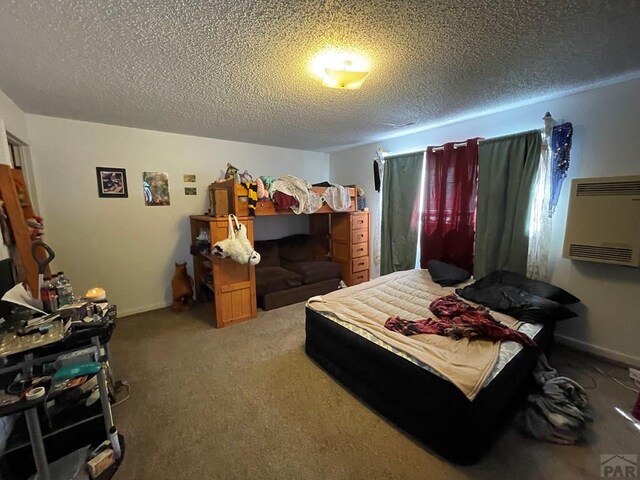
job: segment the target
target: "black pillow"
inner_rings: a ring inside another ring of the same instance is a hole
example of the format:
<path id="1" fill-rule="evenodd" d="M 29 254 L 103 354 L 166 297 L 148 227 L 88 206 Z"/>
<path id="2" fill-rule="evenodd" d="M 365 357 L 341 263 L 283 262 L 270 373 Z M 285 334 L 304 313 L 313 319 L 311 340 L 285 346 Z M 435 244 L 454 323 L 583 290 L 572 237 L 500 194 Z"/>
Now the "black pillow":
<path id="1" fill-rule="evenodd" d="M 575 317 L 578 315 L 557 302 L 530 293 L 513 286 L 496 284 L 481 286 L 477 282 L 462 289 L 457 289 L 456 293 L 462 297 L 513 317 L 524 322 L 535 323 L 542 323 L 550 321 L 557 321 Z"/>
<path id="2" fill-rule="evenodd" d="M 471 274 L 465 270 L 459 267 L 436 260 L 430 260 L 427 264 L 427 268 L 434 282 L 438 283 L 442 286 L 451 286 L 462 282 L 470 278 Z"/>
<path id="3" fill-rule="evenodd" d="M 580 299 L 559 287 L 553 285 L 539 280 L 530 279 L 522 275 L 516 273 L 500 270 L 502 271 L 494 271 L 473 284 L 483 289 L 485 286 L 498 284 L 512 286 L 531 294 L 563 304 L 572 304 L 580 302 Z"/>

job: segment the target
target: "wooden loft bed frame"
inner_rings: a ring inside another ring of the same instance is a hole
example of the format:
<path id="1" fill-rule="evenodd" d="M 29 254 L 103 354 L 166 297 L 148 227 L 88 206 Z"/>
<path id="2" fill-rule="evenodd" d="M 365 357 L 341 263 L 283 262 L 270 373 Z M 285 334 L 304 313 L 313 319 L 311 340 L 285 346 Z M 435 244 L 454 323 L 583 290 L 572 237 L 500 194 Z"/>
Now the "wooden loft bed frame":
<path id="1" fill-rule="evenodd" d="M 222 208 L 221 212 L 227 210 L 224 214 L 229 213 L 233 213 L 238 216 L 249 216 L 248 199 L 248 190 L 245 185 L 236 183 L 232 179 L 225 182 L 214 183 L 209 186 L 212 210 L 213 215 L 218 214 L 213 212 L 213 206 L 222 200 L 229 206 L 226 208 Z M 263 216 L 286 215 L 295 214 L 290 209 L 284 210 L 277 210 L 271 199 L 265 199 L 257 201 L 255 216 Z M 347 186 L 351 200 L 351 205 L 349 209 L 343 212 L 337 212 L 332 209 L 325 203 L 316 211 L 312 214 L 323 214 L 353 212 L 357 211 L 357 191 L 355 186 Z M 311 187 L 311 190 L 321 196 L 323 195 L 327 187 Z"/>

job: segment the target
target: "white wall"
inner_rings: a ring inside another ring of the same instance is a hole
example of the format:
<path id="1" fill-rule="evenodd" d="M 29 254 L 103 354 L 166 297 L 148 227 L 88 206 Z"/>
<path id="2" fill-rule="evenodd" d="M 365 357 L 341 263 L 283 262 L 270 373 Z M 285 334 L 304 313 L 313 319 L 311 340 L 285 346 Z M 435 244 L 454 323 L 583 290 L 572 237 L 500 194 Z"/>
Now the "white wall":
<path id="1" fill-rule="evenodd" d="M 542 116 L 549 110 L 556 120 L 571 121 L 574 127 L 573 148 L 571 154 L 571 166 L 553 222 L 553 235 L 550 260 L 553 273 L 552 282 L 568 290 L 583 300 L 583 304 L 575 309 L 582 315 L 558 325 L 559 334 L 566 342 L 608 357 L 640 365 L 640 269 L 572 261 L 561 258 L 561 253 L 567 213 L 570 178 L 640 174 L 640 78 L 545 101 L 444 126 L 331 154 L 330 160 L 332 181 L 346 184 L 353 183 L 363 186 L 373 216 L 378 216 L 378 196 L 373 187 L 372 162 L 375 149 L 381 146 L 393 154 L 419 150 L 427 146 L 479 136 L 487 138 L 542 127 Z"/>
<path id="2" fill-rule="evenodd" d="M 53 268 L 65 270 L 78 292 L 97 285 L 105 287 L 110 300 L 118 305 L 120 316 L 166 306 L 172 301 L 170 284 L 175 262 L 187 261 L 191 270 L 189 214 L 202 214 L 207 208 L 207 186 L 225 170 L 227 161 L 255 175 L 282 175 L 288 173 L 316 182 L 326 180 L 330 174 L 328 154 L 263 146 L 32 115 L 27 115 L 37 187 L 46 229 L 46 240 L 56 252 Z M 128 199 L 98 198 L 95 166 L 127 168 Z M 143 171 L 163 171 L 169 174 L 171 205 L 150 207 L 144 205 L 141 181 Z M 260 239 L 306 231 L 306 219 L 289 219 L 277 219 L 271 224 L 261 219 L 255 235 Z M 197 174 L 198 196 L 184 196 L 182 174 Z"/>
<path id="3" fill-rule="evenodd" d="M 7 131 L 20 140 L 25 143 L 29 143 L 29 138 L 27 126 L 26 117 L 23 111 L 5 94 L 0 89 L 0 120 L 2 120 Z"/>
<path id="4" fill-rule="evenodd" d="M 8 132 L 26 143 L 28 140 L 28 133 L 26 125 L 26 117 L 23 111 L 5 94 L 0 89 L 0 163 L 11 165 L 11 160 L 9 152 L 7 136 L 6 133 Z"/>

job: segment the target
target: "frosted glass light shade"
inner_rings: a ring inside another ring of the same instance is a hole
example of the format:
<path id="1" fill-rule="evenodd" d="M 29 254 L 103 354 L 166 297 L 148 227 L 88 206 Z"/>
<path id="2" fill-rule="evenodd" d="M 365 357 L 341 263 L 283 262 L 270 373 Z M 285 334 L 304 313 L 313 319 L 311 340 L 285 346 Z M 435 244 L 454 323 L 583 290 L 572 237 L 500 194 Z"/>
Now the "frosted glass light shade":
<path id="1" fill-rule="evenodd" d="M 361 86 L 371 69 L 371 64 L 368 58 L 358 53 L 336 49 L 326 49 L 316 54 L 311 60 L 309 66 L 310 72 L 315 76 L 321 80 L 323 85 L 331 88 L 344 89 L 356 89 Z"/>
<path id="2" fill-rule="evenodd" d="M 323 78 L 323 84 L 328 87 L 332 88 L 353 89 L 361 88 L 360 87 L 369 73 L 368 71 L 358 71 L 340 70 L 325 68 L 325 75 Z"/>

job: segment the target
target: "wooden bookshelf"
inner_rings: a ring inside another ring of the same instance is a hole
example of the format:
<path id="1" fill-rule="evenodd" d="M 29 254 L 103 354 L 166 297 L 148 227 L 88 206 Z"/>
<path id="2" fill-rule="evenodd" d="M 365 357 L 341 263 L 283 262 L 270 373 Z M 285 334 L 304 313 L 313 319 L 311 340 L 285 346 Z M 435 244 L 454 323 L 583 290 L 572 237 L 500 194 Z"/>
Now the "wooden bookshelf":
<path id="1" fill-rule="evenodd" d="M 215 326 L 219 328 L 257 317 L 255 273 L 255 267 L 238 263 L 229 258 L 222 258 L 205 253 L 193 251 L 194 280 L 197 300 L 203 301 L 202 287 L 209 289 L 213 293 Z M 191 238 L 191 245 L 196 246 L 196 239 L 202 230 L 208 231 L 213 244 L 228 237 L 228 224 L 227 217 L 215 217 L 196 215 L 190 216 Z M 239 221 L 246 225 L 248 238 L 253 244 L 253 217 L 239 217 Z M 208 281 L 211 273 L 212 280 Z"/>

